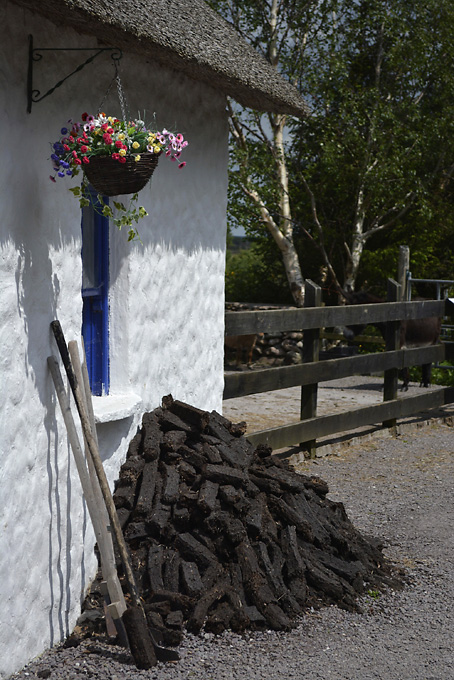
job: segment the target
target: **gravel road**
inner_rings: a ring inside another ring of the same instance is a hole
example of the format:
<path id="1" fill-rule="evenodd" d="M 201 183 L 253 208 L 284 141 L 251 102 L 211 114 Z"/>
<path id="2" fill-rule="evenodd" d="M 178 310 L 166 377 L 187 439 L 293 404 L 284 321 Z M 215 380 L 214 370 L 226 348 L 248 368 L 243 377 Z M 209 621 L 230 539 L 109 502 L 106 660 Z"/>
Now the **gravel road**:
<path id="1" fill-rule="evenodd" d="M 398 437 L 373 438 L 339 449 L 336 454 L 299 463 L 299 469 L 305 473 L 316 474 L 329 482 L 331 499 L 343 502 L 355 526 L 364 533 L 382 538 L 385 544 L 385 555 L 405 569 L 407 583 L 404 590 L 368 593 L 361 601 L 364 613 L 349 613 L 334 607 L 308 612 L 290 633 L 278 633 L 269 631 L 241 636 L 226 633 L 219 637 L 204 633 L 199 637 L 187 636 L 180 648 L 181 661 L 171 664 L 161 664 L 148 671 L 138 671 L 124 650 L 92 640 L 71 649 L 55 648 L 12 677 L 18 679 L 43 678 L 73 680 L 84 678 L 98 680 L 189 680 L 196 677 L 205 680 L 270 680 L 296 678 L 307 680 L 454 680 L 454 538 L 454 430 L 439 420 L 434 425 L 412 429 Z"/>

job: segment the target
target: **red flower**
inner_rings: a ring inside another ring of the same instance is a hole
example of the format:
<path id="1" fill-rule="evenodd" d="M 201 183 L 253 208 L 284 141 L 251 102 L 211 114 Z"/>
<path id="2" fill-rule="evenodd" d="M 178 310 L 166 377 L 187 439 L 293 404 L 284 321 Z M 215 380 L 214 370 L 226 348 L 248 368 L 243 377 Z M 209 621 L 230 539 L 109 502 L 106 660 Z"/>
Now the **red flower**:
<path id="1" fill-rule="evenodd" d="M 66 144 L 64 144 L 63 147 L 65 151 L 70 151 L 70 147 Z"/>
<path id="2" fill-rule="evenodd" d="M 107 133 L 104 133 L 103 136 L 103 140 L 105 144 L 110 145 L 113 143 L 112 137 Z"/>
<path id="3" fill-rule="evenodd" d="M 124 157 L 120 156 L 119 159 L 118 159 L 120 163 L 126 163 L 126 157 Z"/>
<path id="4" fill-rule="evenodd" d="M 121 140 L 117 140 L 115 143 L 115 146 L 120 149 L 121 148 L 123 148 L 123 144 Z"/>
<path id="5" fill-rule="evenodd" d="M 107 131 L 108 127 L 109 127 L 107 123 L 105 123 L 101 125 L 101 130 L 106 131 Z"/>
<path id="6" fill-rule="evenodd" d="M 68 140 L 70 143 L 74 143 L 74 138 L 73 136 L 69 136 L 68 139 Z"/>
<path id="7" fill-rule="evenodd" d="M 88 117 L 88 113 L 84 112 L 81 117 L 84 122 L 86 121 Z"/>
<path id="8" fill-rule="evenodd" d="M 74 163 L 78 165 L 82 164 L 82 162 L 79 158 L 75 158 L 74 161 Z"/>
<path id="9" fill-rule="evenodd" d="M 88 164 L 90 163 L 90 161 L 88 157 L 86 156 L 85 155 L 82 159 L 83 163 Z"/>
<path id="10" fill-rule="evenodd" d="M 88 151 L 88 147 L 86 145 L 82 145 L 80 148 L 80 152 L 82 153 L 86 153 Z"/>
<path id="11" fill-rule="evenodd" d="M 107 132 L 110 134 L 113 134 L 114 130 L 112 127 L 108 127 L 110 128 L 107 128 Z"/>
<path id="12" fill-rule="evenodd" d="M 77 156 L 77 152 L 73 150 L 72 153 L 73 158 L 75 158 L 76 160 Z"/>

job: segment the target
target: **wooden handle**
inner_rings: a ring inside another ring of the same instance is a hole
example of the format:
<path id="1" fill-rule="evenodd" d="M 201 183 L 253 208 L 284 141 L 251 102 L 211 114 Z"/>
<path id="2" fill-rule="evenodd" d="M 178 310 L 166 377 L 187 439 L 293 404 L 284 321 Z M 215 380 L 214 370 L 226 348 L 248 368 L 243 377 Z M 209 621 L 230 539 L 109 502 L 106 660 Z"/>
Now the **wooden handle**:
<path id="1" fill-rule="evenodd" d="M 83 432 L 87 445 L 88 450 L 92 458 L 116 541 L 125 573 L 126 582 L 134 604 L 145 614 L 135 581 L 131 563 L 108 482 L 99 453 L 97 445 L 91 429 L 80 387 L 73 369 L 68 349 L 59 320 L 54 320 L 51 325 L 69 382 L 80 418 Z"/>

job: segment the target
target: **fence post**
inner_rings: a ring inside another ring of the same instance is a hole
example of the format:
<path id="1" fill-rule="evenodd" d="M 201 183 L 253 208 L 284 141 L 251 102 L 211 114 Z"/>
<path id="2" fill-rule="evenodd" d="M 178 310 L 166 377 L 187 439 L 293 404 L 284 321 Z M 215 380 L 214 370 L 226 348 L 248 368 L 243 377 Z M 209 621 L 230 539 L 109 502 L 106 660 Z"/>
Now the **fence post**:
<path id="1" fill-rule="evenodd" d="M 301 393 L 301 406 L 300 415 L 302 421 L 316 416 L 318 383 L 315 383 L 310 385 L 302 386 Z M 304 330 L 303 345 L 303 363 L 315 362 L 319 360 L 319 349 L 320 329 Z M 320 307 L 322 300 L 321 289 L 317 284 L 306 278 L 305 285 L 305 307 Z M 312 459 L 316 457 L 316 439 L 299 444 L 307 452 Z"/>
<path id="2" fill-rule="evenodd" d="M 400 349 L 400 321 L 386 321 L 385 340 L 385 351 L 391 351 Z M 398 369 L 393 368 L 384 371 L 384 389 L 383 400 L 385 401 L 397 399 L 398 383 Z M 392 279 L 388 279 L 387 294 L 387 302 L 395 302 L 401 300 L 402 289 L 400 285 Z M 383 422 L 384 427 L 392 428 L 396 426 L 396 419 L 394 418 Z"/>
<path id="3" fill-rule="evenodd" d="M 409 270 L 410 262 L 410 251 L 408 246 L 402 245 L 404 246 L 399 246 L 399 254 L 398 265 L 397 280 L 401 287 L 400 301 L 409 300 L 407 292 L 407 274 Z"/>

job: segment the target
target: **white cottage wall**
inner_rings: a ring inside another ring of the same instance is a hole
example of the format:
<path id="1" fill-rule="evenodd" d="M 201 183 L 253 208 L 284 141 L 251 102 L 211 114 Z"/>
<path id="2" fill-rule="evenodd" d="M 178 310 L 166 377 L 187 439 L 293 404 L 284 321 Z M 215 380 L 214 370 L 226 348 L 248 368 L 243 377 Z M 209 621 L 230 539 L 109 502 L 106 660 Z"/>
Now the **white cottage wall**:
<path id="1" fill-rule="evenodd" d="M 96 111 L 114 73 L 109 56 L 103 55 L 26 113 L 26 87 L 29 34 L 33 34 L 36 47 L 96 47 L 95 39 L 55 25 L 6 1 L 0 6 L 0 121 L 2 162 L 0 166 L 0 347 L 0 576 L 0 678 L 5 678 L 48 647 L 67 636 L 75 624 L 86 588 L 95 573 L 94 541 L 65 430 L 45 361 L 48 355 L 57 352 L 48 324 L 55 318 L 60 319 L 67 340 L 81 338 L 81 222 L 79 206 L 67 189 L 78 182 L 62 180 L 56 185 L 48 181 L 50 145 L 68 118 L 78 119 L 83 111 Z M 211 89 L 126 53 L 121 61 L 121 76 L 132 116 L 137 111 L 156 114 L 157 125 L 180 130 L 190 140 L 186 153 L 187 167 L 181 171 L 166 159 L 161 159 L 150 185 L 138 196 L 150 215 L 139 226 L 142 243 L 127 244 L 126 235 L 112 227 L 110 269 L 110 396 L 96 399 L 100 444 L 109 480 L 113 482 L 143 413 L 159 405 L 162 396 L 169 393 L 204 409 L 221 409 L 223 381 L 224 274 L 227 174 L 227 127 L 224 98 Z M 82 52 L 47 52 L 35 69 L 35 87 L 45 92 L 89 55 Z M 114 91 L 103 106 L 106 112 L 121 115 Z"/>

